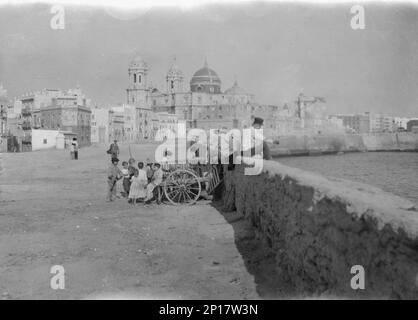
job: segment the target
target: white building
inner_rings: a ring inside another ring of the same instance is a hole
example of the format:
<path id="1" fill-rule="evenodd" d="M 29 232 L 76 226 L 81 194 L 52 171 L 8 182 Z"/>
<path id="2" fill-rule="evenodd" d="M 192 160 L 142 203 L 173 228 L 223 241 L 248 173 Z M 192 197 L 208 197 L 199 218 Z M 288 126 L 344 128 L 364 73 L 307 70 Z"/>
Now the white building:
<path id="1" fill-rule="evenodd" d="M 92 108 L 91 121 L 91 143 L 109 143 L 111 138 L 110 133 L 111 122 L 110 113 L 109 109 L 94 107 L 96 108 Z"/>
<path id="2" fill-rule="evenodd" d="M 113 113 L 114 125 L 114 129 L 122 132 L 119 134 L 119 138 L 114 137 L 118 140 L 128 142 L 132 142 L 136 141 L 136 133 L 135 129 L 136 125 L 136 110 L 134 106 L 124 104 L 124 105 L 115 106 L 110 109 Z"/>
<path id="3" fill-rule="evenodd" d="M 55 148 L 57 144 L 57 138 L 60 132 L 59 130 L 48 130 L 36 129 L 32 129 L 31 131 L 31 135 L 32 151 L 47 149 Z"/>
<path id="4" fill-rule="evenodd" d="M 397 129 L 406 130 L 407 128 L 407 124 L 409 120 L 413 120 L 411 118 L 401 117 L 394 117 L 395 125 Z"/>
<path id="5" fill-rule="evenodd" d="M 397 130 L 396 122 L 394 117 L 388 115 L 382 114 L 370 114 L 370 131 L 373 132 L 377 133 L 382 132 L 393 132 Z"/>

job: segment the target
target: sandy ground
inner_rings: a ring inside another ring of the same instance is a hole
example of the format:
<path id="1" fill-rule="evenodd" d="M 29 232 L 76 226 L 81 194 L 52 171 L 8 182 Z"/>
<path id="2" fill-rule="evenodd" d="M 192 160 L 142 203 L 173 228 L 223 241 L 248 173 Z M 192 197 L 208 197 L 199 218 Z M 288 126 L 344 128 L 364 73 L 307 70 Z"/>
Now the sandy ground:
<path id="1" fill-rule="evenodd" d="M 110 160 L 105 151 L 107 146 L 93 146 L 81 149 L 79 161 L 71 161 L 67 151 L 54 150 L 2 155 L 3 170 L 0 176 L 0 294 L 2 299 L 70 299 L 99 298 L 256 299 L 263 295 L 263 285 L 258 284 L 257 275 L 261 270 L 252 270 L 251 259 L 240 246 L 237 236 L 240 232 L 225 219 L 229 217 L 223 215 L 207 202 L 201 202 L 192 206 L 154 205 L 133 207 L 122 198 L 110 203 L 105 202 L 106 188 L 106 169 Z M 65 270 L 65 290 L 54 290 L 50 288 L 51 270 L 52 265 L 62 265 Z M 132 146 L 132 152 L 136 159 L 144 161 L 148 156 L 152 156 L 155 145 L 140 146 Z M 129 158 L 127 146 L 122 146 L 121 161 Z M 243 232 L 241 239 L 248 237 L 248 233 Z"/>

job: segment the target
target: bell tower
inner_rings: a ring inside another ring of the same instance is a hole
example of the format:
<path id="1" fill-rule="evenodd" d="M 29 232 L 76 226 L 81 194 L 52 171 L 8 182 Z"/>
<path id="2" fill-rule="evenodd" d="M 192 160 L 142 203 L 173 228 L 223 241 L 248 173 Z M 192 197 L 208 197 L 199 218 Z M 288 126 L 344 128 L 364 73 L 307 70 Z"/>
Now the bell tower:
<path id="1" fill-rule="evenodd" d="M 138 55 L 130 64 L 128 70 L 129 81 L 129 85 L 127 91 L 127 104 L 141 106 L 146 106 L 148 93 L 147 78 L 149 68 L 146 62 Z"/>
<path id="2" fill-rule="evenodd" d="M 171 93 L 169 94 L 181 92 L 183 91 L 183 83 L 184 77 L 183 73 L 176 63 L 176 57 L 174 57 L 174 59 L 173 63 L 169 69 L 167 73 L 166 79 L 167 89 L 167 93 Z"/>

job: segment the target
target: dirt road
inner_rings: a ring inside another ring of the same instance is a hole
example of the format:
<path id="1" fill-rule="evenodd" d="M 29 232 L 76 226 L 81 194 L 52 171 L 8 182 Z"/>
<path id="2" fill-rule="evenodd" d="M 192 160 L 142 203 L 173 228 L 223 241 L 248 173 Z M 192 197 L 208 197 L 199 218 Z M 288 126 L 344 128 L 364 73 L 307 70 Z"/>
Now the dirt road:
<path id="1" fill-rule="evenodd" d="M 0 294 L 2 299 L 57 299 L 108 298 L 131 298 L 222 299 L 244 299 L 259 298 L 254 277 L 248 272 L 242 257 L 236 246 L 234 230 L 224 217 L 207 202 L 191 206 L 152 205 L 148 207 L 139 206 L 133 207 L 121 198 L 111 203 L 105 202 L 106 188 L 106 169 L 110 161 L 105 152 L 106 146 L 81 148 L 79 161 L 71 161 L 68 152 L 56 150 L 11 154 L 3 154 L 3 171 L 0 177 Z M 54 290 L 50 288 L 51 270 L 52 265 L 62 265 L 65 270 L 65 290 Z M 144 161 L 153 155 L 154 146 L 133 146 L 132 152 L 136 159 Z M 127 146 L 122 146 L 121 160 L 127 160 L 129 156 Z"/>

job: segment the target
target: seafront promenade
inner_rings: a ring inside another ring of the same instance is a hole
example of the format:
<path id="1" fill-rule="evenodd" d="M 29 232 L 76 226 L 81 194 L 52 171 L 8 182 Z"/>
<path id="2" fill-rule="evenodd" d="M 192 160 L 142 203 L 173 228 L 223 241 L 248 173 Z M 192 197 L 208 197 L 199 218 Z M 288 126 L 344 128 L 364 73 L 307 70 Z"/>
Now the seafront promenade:
<path id="1" fill-rule="evenodd" d="M 110 203 L 106 202 L 106 171 L 109 161 L 105 145 L 80 149 L 79 161 L 71 161 L 68 151 L 52 150 L 24 153 L 2 154 L 4 169 L 0 179 L 0 299 L 45 299 L 122 298 L 229 299 L 259 299 L 254 278 L 246 268 L 243 258 L 235 244 L 236 233 L 223 216 L 207 202 L 203 201 L 193 206 L 154 205 L 132 207 L 123 198 Z M 52 275 L 49 271 L 53 265 L 62 265 L 65 270 L 65 290 L 54 290 L 49 286 Z M 132 155 L 140 162 L 152 156 L 155 145 L 131 147 Z M 128 146 L 121 146 L 121 161 L 129 158 Z"/>
<path id="2" fill-rule="evenodd" d="M 78 161 L 70 160 L 69 152 L 55 149 L 35 152 L 1 154 L 3 171 L 0 176 L 0 293 L 2 299 L 29 299 L 140 298 L 211 299 L 260 299 L 303 297 L 308 298 L 416 298 L 418 294 L 418 221 L 416 204 L 366 184 L 328 177 L 283 165 L 274 161 L 264 161 L 261 175 L 245 177 L 242 165 L 230 171 L 225 164 L 225 184 L 220 201 L 211 203 L 203 199 L 193 206 L 176 206 L 165 204 L 133 207 L 123 198 L 110 203 L 106 202 L 106 169 L 110 162 L 106 150 L 108 146 L 101 145 L 81 148 Z M 121 146 L 120 160 L 127 160 L 131 154 L 139 162 L 153 157 L 156 144 L 142 145 Z M 51 267 L 57 265 L 65 268 L 65 290 L 53 290 L 50 285 Z M 362 266 L 365 271 L 365 289 L 357 290 L 352 287 L 352 266 Z"/>

